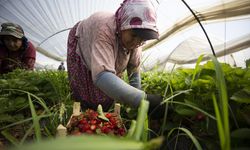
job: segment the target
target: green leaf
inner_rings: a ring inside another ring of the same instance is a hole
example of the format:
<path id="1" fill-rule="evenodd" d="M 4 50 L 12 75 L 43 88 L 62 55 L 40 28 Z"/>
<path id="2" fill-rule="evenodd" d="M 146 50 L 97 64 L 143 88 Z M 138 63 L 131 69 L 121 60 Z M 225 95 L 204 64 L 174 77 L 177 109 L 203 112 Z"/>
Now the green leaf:
<path id="1" fill-rule="evenodd" d="M 235 68 L 234 71 L 235 69 L 235 74 L 238 76 L 242 77 L 244 75 L 245 71 L 243 69 L 239 68 Z"/>
<path id="2" fill-rule="evenodd" d="M 28 97 L 31 111 L 33 123 L 34 124 L 35 134 L 38 142 L 39 141 L 41 140 L 41 130 L 39 122 L 40 118 L 37 116 L 33 103 L 31 99 L 30 94 L 28 94 Z"/>
<path id="3" fill-rule="evenodd" d="M 224 138 L 225 139 L 221 139 L 221 149 L 231 150 L 230 143 L 230 134 L 229 123 L 228 104 L 227 86 L 226 85 L 224 76 L 224 72 L 229 72 L 228 70 L 232 69 L 231 68 L 229 65 L 225 64 L 220 64 L 217 59 L 217 58 L 211 55 L 212 60 L 214 64 L 216 72 L 216 82 L 218 87 L 219 99 L 218 107 L 220 108 L 219 113 L 221 117 L 221 122 L 223 126 L 223 136 L 219 136 Z M 215 101 L 217 100 L 212 100 Z M 218 116 L 217 114 L 216 117 Z M 213 97 L 215 97 L 214 95 Z"/>
<path id="4" fill-rule="evenodd" d="M 187 134 L 190 139 L 191 139 L 195 146 L 197 150 L 202 150 L 202 148 L 198 141 L 188 129 L 179 127 L 177 128 L 175 128 L 171 130 L 168 134 L 168 139 L 169 137 L 173 132 L 175 130 L 181 130 Z"/>
<path id="5" fill-rule="evenodd" d="M 220 113 L 217 101 L 214 93 L 213 92 L 212 96 L 214 107 L 215 112 L 217 121 L 217 128 L 219 135 L 221 146 L 222 150 L 226 142 L 224 141 L 226 141 L 225 136 L 225 132 L 223 128 L 223 121 L 221 117 L 221 113 Z"/>
<path id="6" fill-rule="evenodd" d="M 17 143 L 19 143 L 17 139 L 10 134 L 7 130 L 3 130 L 2 132 L 1 130 L 1 134 L 13 144 L 13 145 L 18 146 L 19 144 Z"/>
<path id="7" fill-rule="evenodd" d="M 250 128 L 243 128 L 235 130 L 231 133 L 231 137 L 235 138 L 244 139 L 250 139 Z"/>
<path id="8" fill-rule="evenodd" d="M 175 109 L 176 112 L 181 115 L 186 116 L 194 116 L 196 113 L 197 112 L 185 106 L 178 105 Z"/>
<path id="9" fill-rule="evenodd" d="M 241 103 L 245 103 L 249 104 L 250 102 L 250 92 L 245 89 L 243 89 L 235 93 L 231 96 L 231 99 L 237 102 Z"/>
<path id="10" fill-rule="evenodd" d="M 0 114 L 0 123 L 5 122 L 10 122 L 8 123 L 13 122 L 15 122 L 20 120 L 24 118 L 23 114 L 12 115 L 4 114 Z"/>
<path id="11" fill-rule="evenodd" d="M 109 119 L 104 115 L 103 110 L 101 105 L 99 104 L 97 108 L 98 115 L 98 119 L 99 118 L 105 121 L 109 121 Z"/>
<path id="12" fill-rule="evenodd" d="M 18 125 L 23 123 L 28 122 L 32 120 L 32 118 L 28 118 L 21 120 L 8 125 L 1 127 L 0 130 L 6 129 L 13 126 Z M 49 114 L 45 115 L 41 115 L 37 116 L 40 118 L 38 119 L 49 117 L 53 115 L 54 114 Z"/>
<path id="13" fill-rule="evenodd" d="M 10 149 L 13 150 L 143 150 L 144 147 L 144 143 L 129 139 L 122 138 L 116 137 L 92 135 L 83 135 L 79 136 L 73 136 L 61 138 L 53 139 L 43 140 L 40 142 L 23 145 L 22 147 Z"/>
<path id="14" fill-rule="evenodd" d="M 147 119 L 147 115 L 149 106 L 149 102 L 143 99 L 142 101 L 141 99 L 140 105 L 138 111 L 137 119 L 136 122 L 136 126 L 135 131 L 133 137 L 136 141 L 140 141 L 142 137 L 145 126 L 144 127 L 145 123 L 146 119 Z"/>
<path id="15" fill-rule="evenodd" d="M 194 81 L 196 75 L 199 70 L 199 65 L 202 60 L 204 56 L 205 55 L 200 55 L 202 56 L 199 56 L 198 60 L 197 60 L 195 68 L 193 72 L 192 80 L 190 86 L 191 89 L 192 87 L 192 85 Z"/>
<path id="16" fill-rule="evenodd" d="M 133 120 L 132 119 L 130 127 L 126 136 L 128 138 L 132 138 L 133 135 L 135 131 L 136 126 L 136 122 L 137 121 Z"/>
<path id="17" fill-rule="evenodd" d="M 164 139 L 162 136 L 160 136 L 151 140 L 147 143 L 144 144 L 144 150 L 155 150 L 159 148 L 159 147 L 162 143 Z"/>

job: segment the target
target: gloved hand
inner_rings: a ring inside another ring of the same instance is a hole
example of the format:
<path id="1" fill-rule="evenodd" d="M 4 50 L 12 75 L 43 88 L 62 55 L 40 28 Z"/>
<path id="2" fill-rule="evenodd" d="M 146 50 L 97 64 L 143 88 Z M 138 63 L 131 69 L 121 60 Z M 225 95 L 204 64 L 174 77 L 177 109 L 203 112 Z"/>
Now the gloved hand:
<path id="1" fill-rule="evenodd" d="M 164 104 L 160 105 L 163 100 L 163 97 L 161 95 L 147 94 L 147 96 L 146 100 L 150 101 L 149 102 L 149 114 L 148 112 L 149 117 L 150 117 L 154 119 L 159 119 L 163 117 L 164 115 L 165 107 L 166 105 Z"/>

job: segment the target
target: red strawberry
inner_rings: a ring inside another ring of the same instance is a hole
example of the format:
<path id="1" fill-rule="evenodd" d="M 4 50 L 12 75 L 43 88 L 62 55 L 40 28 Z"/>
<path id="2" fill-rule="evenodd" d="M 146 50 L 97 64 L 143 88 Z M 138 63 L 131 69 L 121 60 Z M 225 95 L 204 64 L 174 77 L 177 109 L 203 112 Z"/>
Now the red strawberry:
<path id="1" fill-rule="evenodd" d="M 78 132 L 74 132 L 70 134 L 72 135 L 74 135 L 78 136 L 82 134 L 79 130 Z"/>
<path id="2" fill-rule="evenodd" d="M 93 119 L 94 120 L 90 120 L 90 124 L 93 125 L 97 124 L 97 120 Z"/>
<path id="3" fill-rule="evenodd" d="M 116 119 L 114 118 L 109 118 L 109 121 L 114 125 L 118 124 L 117 123 Z"/>
<path id="4" fill-rule="evenodd" d="M 101 128 L 102 133 L 106 133 L 106 134 L 110 132 L 110 129 L 108 127 L 104 126 Z"/>
<path id="5" fill-rule="evenodd" d="M 87 123 L 87 119 L 85 118 L 84 118 L 78 122 L 81 124 L 86 124 Z"/>
<path id="6" fill-rule="evenodd" d="M 96 123 L 97 122 L 96 124 L 100 124 L 103 122 L 99 119 L 96 119 Z"/>
<path id="7" fill-rule="evenodd" d="M 109 119 L 113 116 L 112 115 L 111 113 L 106 113 L 105 116 L 106 117 Z"/>
<path id="8" fill-rule="evenodd" d="M 109 122 L 105 122 L 104 121 L 103 126 L 107 126 L 111 123 Z"/>
<path id="9" fill-rule="evenodd" d="M 119 128 L 118 131 L 119 135 L 123 136 L 124 134 L 125 136 L 125 129 L 123 128 Z"/>
<path id="10" fill-rule="evenodd" d="M 78 124 L 78 128 L 81 129 L 83 128 L 84 124 Z"/>
<path id="11" fill-rule="evenodd" d="M 90 119 L 94 119 L 97 118 L 98 114 L 97 112 L 91 109 L 86 110 L 86 114 L 85 112 L 86 116 Z"/>
<path id="12" fill-rule="evenodd" d="M 205 115 L 203 113 L 199 112 L 198 112 L 195 118 L 197 119 L 195 120 L 201 121 L 205 119 Z"/>
<path id="13" fill-rule="evenodd" d="M 96 125 L 91 125 L 90 128 L 92 131 L 96 130 L 97 126 L 96 128 Z"/>
<path id="14" fill-rule="evenodd" d="M 92 130 L 88 130 L 84 133 L 91 134 L 93 134 L 93 131 Z"/>
<path id="15" fill-rule="evenodd" d="M 70 134 L 73 135 L 81 135 L 81 131 L 80 133 L 79 129 L 74 129 L 73 132 L 72 130 Z"/>
<path id="16" fill-rule="evenodd" d="M 90 125 L 89 124 L 85 124 L 82 128 L 82 132 L 85 132 L 90 129 Z"/>

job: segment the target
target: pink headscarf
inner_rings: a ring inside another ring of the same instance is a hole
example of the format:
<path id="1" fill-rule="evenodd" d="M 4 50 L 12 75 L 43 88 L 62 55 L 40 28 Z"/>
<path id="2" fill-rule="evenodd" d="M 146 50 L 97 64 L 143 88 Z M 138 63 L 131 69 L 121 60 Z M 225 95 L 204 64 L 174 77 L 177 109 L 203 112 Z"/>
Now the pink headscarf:
<path id="1" fill-rule="evenodd" d="M 124 0 L 120 7 L 116 12 L 116 15 L 117 31 L 119 34 L 121 30 L 124 30 L 134 28 L 150 29 L 154 31 L 158 32 L 158 30 L 156 26 L 156 17 L 157 17 L 154 5 L 152 3 L 150 0 Z"/>

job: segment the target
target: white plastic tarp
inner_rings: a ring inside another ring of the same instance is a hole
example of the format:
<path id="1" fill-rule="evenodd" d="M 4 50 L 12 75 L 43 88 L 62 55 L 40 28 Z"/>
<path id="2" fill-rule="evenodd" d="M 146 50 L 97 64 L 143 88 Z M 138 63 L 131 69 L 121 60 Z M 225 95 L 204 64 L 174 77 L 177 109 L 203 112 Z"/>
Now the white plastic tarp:
<path id="1" fill-rule="evenodd" d="M 86 18 L 96 11 L 108 11 L 115 12 L 123 0 L 0 0 L 0 23 L 6 22 L 8 21 L 18 23 L 24 28 L 25 34 L 36 46 L 38 51 L 36 63 L 42 65 L 50 65 L 54 68 L 57 68 L 61 61 L 66 60 L 66 52 L 67 38 L 69 30 L 76 22 Z M 206 39 L 199 25 L 195 22 L 194 24 L 181 31 L 177 30 L 177 32 L 164 40 L 159 44 L 145 51 L 143 55 L 144 62 L 143 67 L 148 67 L 147 63 L 155 66 L 155 62 L 166 60 L 169 56 L 179 45 L 192 37 L 198 37 L 207 44 Z M 249 27 L 250 25 L 250 20 L 249 15 L 232 21 L 227 18 L 222 19 L 220 22 L 211 23 L 211 20 L 201 20 L 209 36 L 218 39 L 227 46 L 229 41 L 250 33 Z M 191 13 L 183 3 L 181 0 L 152 0 L 157 9 L 158 20 L 157 24 L 161 35 L 173 27 L 184 18 L 189 17 L 193 17 Z M 202 16 L 201 11 L 216 5 L 222 5 L 238 0 L 186 0 L 186 3 L 198 14 Z M 244 59 L 249 59 L 249 55 L 244 55 L 244 58 L 234 58 L 237 60 Z M 182 51 L 193 53 L 191 48 L 187 48 Z M 250 0 L 239 0 L 242 2 L 246 2 Z M 184 60 L 188 58 L 180 58 Z M 202 46 L 207 48 L 207 45 Z"/>

